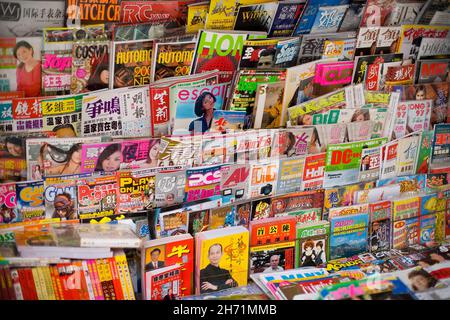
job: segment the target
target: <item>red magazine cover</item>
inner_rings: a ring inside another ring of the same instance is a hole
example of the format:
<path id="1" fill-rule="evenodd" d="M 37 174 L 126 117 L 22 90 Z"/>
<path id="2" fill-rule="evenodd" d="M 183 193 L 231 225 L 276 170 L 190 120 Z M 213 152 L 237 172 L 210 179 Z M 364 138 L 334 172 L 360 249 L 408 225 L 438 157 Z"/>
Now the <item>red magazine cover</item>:
<path id="1" fill-rule="evenodd" d="M 287 241 L 291 241 L 295 240 L 296 230 L 296 221 L 295 217 L 291 216 L 282 217 L 270 218 L 259 220 L 255 220 L 250 222 L 250 246 L 265 245 L 281 242 Z"/>
<path id="2" fill-rule="evenodd" d="M 179 296 L 181 288 L 180 289 L 181 275 L 181 266 L 177 264 L 171 266 L 165 267 L 151 271 L 146 272 L 146 295 L 148 300 L 176 300 Z"/>

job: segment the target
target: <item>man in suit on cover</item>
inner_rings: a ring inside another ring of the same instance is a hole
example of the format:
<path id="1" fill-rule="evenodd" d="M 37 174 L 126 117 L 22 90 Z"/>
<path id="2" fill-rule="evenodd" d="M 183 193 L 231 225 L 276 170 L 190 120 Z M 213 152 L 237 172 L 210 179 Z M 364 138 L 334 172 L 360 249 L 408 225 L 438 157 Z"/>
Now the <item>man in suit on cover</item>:
<path id="1" fill-rule="evenodd" d="M 146 266 L 146 271 L 152 270 L 160 268 L 165 267 L 165 265 L 164 261 L 160 261 L 158 260 L 161 253 L 161 250 L 158 248 L 156 248 L 151 251 L 151 260 Z"/>

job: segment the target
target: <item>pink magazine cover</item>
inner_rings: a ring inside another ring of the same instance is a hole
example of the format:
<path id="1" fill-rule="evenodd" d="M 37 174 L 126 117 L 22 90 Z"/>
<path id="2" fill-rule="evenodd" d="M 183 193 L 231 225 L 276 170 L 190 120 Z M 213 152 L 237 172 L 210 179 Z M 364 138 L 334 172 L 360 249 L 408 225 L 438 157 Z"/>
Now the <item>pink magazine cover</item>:
<path id="1" fill-rule="evenodd" d="M 354 62 L 352 61 L 340 61 L 342 62 L 326 63 L 317 64 L 315 73 L 314 82 L 315 83 L 326 86 L 331 85 L 343 85 L 350 84 L 352 79 L 353 70 Z"/>
<path id="2" fill-rule="evenodd" d="M 107 143 L 89 144 L 85 144 L 82 146 L 82 150 L 81 173 L 104 172 L 113 172 L 119 170 L 122 162 L 122 142 L 109 142 Z"/>
<path id="3" fill-rule="evenodd" d="M 147 139 L 132 140 L 122 141 L 122 162 L 119 169 L 129 169 L 150 168 L 157 167 L 158 161 L 159 150 L 160 142 L 160 138 L 145 138 Z"/>

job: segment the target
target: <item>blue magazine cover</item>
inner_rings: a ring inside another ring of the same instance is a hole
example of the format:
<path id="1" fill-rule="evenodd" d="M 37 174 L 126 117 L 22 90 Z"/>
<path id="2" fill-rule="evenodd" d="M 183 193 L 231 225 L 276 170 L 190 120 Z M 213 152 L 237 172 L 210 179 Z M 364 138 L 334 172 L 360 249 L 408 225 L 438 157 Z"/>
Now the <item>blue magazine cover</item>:
<path id="1" fill-rule="evenodd" d="M 368 250 L 367 249 L 368 219 L 369 219 L 368 214 L 358 214 L 354 215 L 337 217 L 331 219 L 330 228 L 330 260 L 332 260 L 350 256 L 359 254 Z"/>
<path id="2" fill-rule="evenodd" d="M 305 8 L 306 0 L 300 0 L 293 3 L 279 3 L 277 10 L 274 17 L 272 25 L 268 33 L 268 37 L 283 37 L 290 36 L 297 22 L 300 18 L 304 8 Z"/>

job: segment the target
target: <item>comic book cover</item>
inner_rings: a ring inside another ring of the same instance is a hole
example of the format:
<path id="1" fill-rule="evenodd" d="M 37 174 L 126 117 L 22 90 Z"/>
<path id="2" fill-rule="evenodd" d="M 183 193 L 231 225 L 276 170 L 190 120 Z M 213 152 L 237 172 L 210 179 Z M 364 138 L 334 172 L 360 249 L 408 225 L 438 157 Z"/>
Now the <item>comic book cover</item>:
<path id="1" fill-rule="evenodd" d="M 70 93 L 71 84 L 72 50 L 53 50 L 51 51 L 43 51 L 42 54 L 42 94 L 46 96 L 59 95 L 65 95 Z"/>
<path id="2" fill-rule="evenodd" d="M 365 214 L 358 214 L 332 218 L 330 224 L 330 236 L 329 247 L 330 245 L 329 257 L 331 260 L 354 255 L 360 254 L 367 251 L 368 215 L 367 213 Z"/>
<path id="3" fill-rule="evenodd" d="M 268 196 L 273 195 L 276 189 L 277 178 L 278 172 L 278 161 L 269 161 L 261 163 L 250 163 L 250 177 L 249 194 L 251 198 L 254 198 L 262 196 Z"/>
<path id="4" fill-rule="evenodd" d="M 132 213 L 149 210 L 155 205 L 155 177 L 157 170 L 153 168 L 144 169 L 124 170 L 116 172 L 117 186 L 118 184 L 117 203 L 118 213 Z"/>
<path id="5" fill-rule="evenodd" d="M 279 82 L 260 84 L 258 85 L 256 91 L 255 104 L 255 108 L 253 108 L 253 123 L 249 126 L 256 129 L 272 129 L 281 127 L 283 118 L 282 109 L 282 103 L 285 84 L 284 80 Z"/>
<path id="6" fill-rule="evenodd" d="M 369 205 L 369 236 L 368 243 L 369 251 L 372 252 L 385 251 L 390 249 L 391 239 L 391 201 L 381 201 L 383 202 L 371 203 Z"/>
<path id="7" fill-rule="evenodd" d="M 358 183 L 359 172 L 362 164 L 361 154 L 364 147 L 372 148 L 383 144 L 387 142 L 387 138 L 376 138 L 368 141 L 329 145 L 326 152 L 324 186 L 330 187 L 354 183 Z"/>
<path id="8" fill-rule="evenodd" d="M 26 155 L 25 148 L 26 136 L 12 135 L 4 135 L 0 137 L 0 182 L 8 182 L 25 180 L 26 176 L 27 168 Z"/>
<path id="9" fill-rule="evenodd" d="M 185 202 L 191 202 L 206 199 L 214 200 L 220 198 L 221 174 L 221 167 L 219 164 L 218 166 L 204 167 L 195 168 L 186 170 L 186 177 Z"/>
<path id="10" fill-rule="evenodd" d="M 196 233 L 201 232 L 208 230 L 210 223 L 209 224 L 210 214 L 210 210 L 202 210 L 198 211 L 190 211 L 188 214 L 188 219 L 189 223 L 188 228 L 188 233 L 194 236 L 195 236 Z"/>
<path id="11" fill-rule="evenodd" d="M 245 226 L 247 229 L 251 220 L 251 201 L 247 201 L 249 202 L 241 202 L 235 205 L 235 224 L 233 225 L 240 226 Z"/>
<path id="12" fill-rule="evenodd" d="M 185 196 L 186 174 L 185 170 L 182 170 L 176 167 L 172 167 L 172 171 L 170 168 L 167 172 L 159 171 L 156 174 L 155 199 L 156 203 L 156 207 L 163 207 L 182 203 Z"/>
<path id="13" fill-rule="evenodd" d="M 121 93 L 126 89 L 116 89 L 114 90 L 108 90 L 96 93 L 91 93 L 83 96 L 82 105 L 82 114 L 81 118 L 82 136 L 86 137 L 91 136 L 99 136 L 107 134 L 112 137 L 123 137 L 123 130 L 122 125 L 123 123 L 121 111 L 124 109 L 121 104 Z"/>
<path id="14" fill-rule="evenodd" d="M 102 2 L 97 4 L 84 0 L 66 0 L 66 9 L 67 21 L 73 24 L 77 21 L 82 24 L 91 24 L 106 23 L 104 24 L 112 23 L 120 21 L 121 13 L 121 4 L 122 0 L 114 0 L 106 2 Z"/>
<path id="15" fill-rule="evenodd" d="M 7 224 L 12 223 L 24 221 L 23 217 L 17 207 L 16 188 L 16 183 L 6 183 L 4 184 L 0 184 L 0 224 Z"/>
<path id="16" fill-rule="evenodd" d="M 110 80 L 109 72 L 110 48 L 110 42 L 106 40 L 85 41 L 78 41 L 73 43 L 72 54 L 71 94 L 73 94 L 99 90 L 109 88 Z"/>
<path id="17" fill-rule="evenodd" d="M 49 1 L 50 0 L 17 1 L 10 1 L 2 0 L 0 3 L 0 12 L 3 12 L 0 16 L 1 24 L 3 28 L 0 31 L 0 37 L 17 37 L 40 36 L 42 35 L 42 30 L 47 27 L 62 27 L 64 24 L 65 0 Z"/>
<path id="18" fill-rule="evenodd" d="M 193 41 L 187 41 L 183 42 L 155 43 L 155 51 L 152 74 L 152 81 L 155 81 L 166 78 L 182 76 L 186 76 L 190 74 L 190 69 L 192 62 L 196 43 Z"/>
<path id="19" fill-rule="evenodd" d="M 378 27 L 379 31 L 378 36 L 376 42 L 376 47 L 375 52 L 370 54 L 384 54 L 395 53 L 397 45 L 401 30 L 401 26 L 385 26 L 387 27 L 381 26 L 383 27 Z"/>
<path id="20" fill-rule="evenodd" d="M 419 50 L 421 42 L 423 38 L 433 38 L 448 39 L 449 35 L 450 26 L 437 26 L 417 25 L 413 25 L 403 24 L 399 39 L 399 43 L 397 47 L 397 52 L 402 53 L 405 60 L 411 60 L 413 63 L 417 58 L 417 54 Z"/>
<path id="21" fill-rule="evenodd" d="M 353 70 L 353 61 L 338 61 L 340 62 L 328 63 L 317 63 L 315 71 L 314 81 L 314 85 L 313 94 L 316 96 L 321 96 L 334 91 L 343 87 L 350 84 L 352 76 Z"/>
<path id="22" fill-rule="evenodd" d="M 196 234 L 195 240 L 196 254 L 196 271 L 196 294 L 203 293 L 213 292 L 237 286 L 246 286 L 248 279 L 248 270 L 249 258 L 248 254 L 249 246 L 249 234 L 248 230 L 241 226 L 237 226 L 221 229 L 220 231 L 216 230 L 207 231 Z M 212 252 L 216 253 L 217 258 L 213 260 Z"/>
<path id="23" fill-rule="evenodd" d="M 231 131 L 231 132 L 235 131 L 239 131 L 243 130 L 244 125 L 246 116 L 246 112 L 242 111 L 220 110 L 214 110 L 212 123 L 210 130 L 212 132 L 222 132 L 222 133 Z"/>
<path id="24" fill-rule="evenodd" d="M 27 181 L 25 182 L 18 182 L 16 185 L 16 194 L 17 208 L 20 216 L 22 217 L 23 221 L 45 219 L 44 192 L 44 181 Z"/>
<path id="25" fill-rule="evenodd" d="M 450 63 L 450 59 L 440 59 L 428 60 L 422 59 L 417 61 L 417 69 L 416 67 L 417 72 L 415 80 L 415 83 L 419 84 L 423 83 L 427 83 L 442 82 L 447 81 L 449 75 Z"/>
<path id="26" fill-rule="evenodd" d="M 115 174 L 108 174 L 110 175 L 88 177 L 77 181 L 78 212 L 79 219 L 88 221 L 93 218 L 100 218 L 112 216 L 117 214 L 117 180 Z"/>
<path id="27" fill-rule="evenodd" d="M 430 166 L 430 173 L 439 173 L 448 172 L 449 167 L 450 153 L 449 134 L 450 128 L 450 124 L 437 124 L 434 128 L 434 133 L 433 140 L 431 157 Z"/>
<path id="28" fill-rule="evenodd" d="M 322 57 L 322 59 L 327 59 L 336 58 L 340 61 L 350 61 L 354 59 L 356 46 L 356 39 L 346 39 L 344 40 L 326 40 L 324 43 L 324 47 Z"/>
<path id="29" fill-rule="evenodd" d="M 191 295 L 194 290 L 194 239 L 189 235 L 178 235 L 171 238 L 166 238 L 159 240 L 148 240 L 144 242 L 141 251 L 141 269 L 144 275 L 142 279 L 146 284 L 145 275 L 147 271 L 155 270 L 176 264 L 181 265 L 180 293 L 180 297 Z M 147 291 L 145 287 L 144 292 L 145 300 Z"/>
<path id="30" fill-rule="evenodd" d="M 220 186 L 221 194 L 223 198 L 225 203 L 230 202 L 247 199 L 248 195 L 250 168 L 249 164 L 226 164 L 221 167 L 221 182 Z"/>
<path id="31" fill-rule="evenodd" d="M 247 68 L 254 69 L 269 69 L 275 67 L 276 51 L 276 47 L 279 41 L 276 39 L 262 39 L 258 40 L 248 40 L 244 41 L 243 52 L 242 57 L 239 64 L 239 69 L 243 69 Z"/>
<path id="32" fill-rule="evenodd" d="M 0 83 L 0 91 L 23 91 L 25 97 L 37 97 L 41 95 L 41 54 L 43 47 L 42 37 L 18 37 L 16 38 L 4 38 L 0 39 L 0 48 L 2 48 L 2 60 L 0 63 L 0 74 L 1 78 Z M 15 49 L 21 51 L 26 55 L 32 55 L 26 62 L 16 58 L 14 54 Z M 4 2 L 0 2 L 0 6 L 5 4 Z"/>
<path id="33" fill-rule="evenodd" d="M 333 6 L 319 6 L 315 19 L 310 31 L 310 34 L 324 33 L 328 33 L 337 32 L 342 22 L 346 12 L 350 5 L 346 4 L 345 5 Z"/>
<path id="34" fill-rule="evenodd" d="M 329 231 L 330 225 L 328 221 L 321 221 L 317 222 L 313 222 L 304 224 L 297 224 L 296 231 L 296 247 L 295 266 L 296 268 L 303 267 L 313 267 L 322 265 L 328 261 L 328 252 L 329 254 L 328 243 Z"/>
<path id="35" fill-rule="evenodd" d="M 120 142 L 107 142 L 109 143 L 86 144 L 81 145 L 81 164 L 80 171 L 81 173 L 104 172 L 114 172 L 120 169 L 120 166 L 122 162 L 122 146 Z"/>
<path id="36" fill-rule="evenodd" d="M 302 64 L 316 60 L 321 59 L 324 51 L 324 47 L 325 41 L 330 40 L 343 40 L 356 39 L 357 33 L 354 31 L 347 32 L 343 32 L 324 34 L 311 34 L 313 35 L 306 34 L 302 36 L 301 45 L 299 55 L 299 59 L 298 63 Z"/>
<path id="37" fill-rule="evenodd" d="M 205 1 L 206 2 L 194 3 L 188 6 L 188 13 L 186 29 L 186 33 L 191 34 L 198 33 L 199 30 L 204 29 L 206 24 L 206 20 L 209 8 L 209 2 Z"/>
<path id="38" fill-rule="evenodd" d="M 206 71 L 217 70 L 221 71 L 219 78 L 219 83 L 231 82 L 234 74 L 239 65 L 242 55 L 244 42 L 249 36 L 249 32 L 233 32 L 227 33 L 224 31 L 219 31 L 199 30 L 198 38 L 191 69 L 191 74 L 201 73 Z"/>
<path id="39" fill-rule="evenodd" d="M 59 138 L 66 138 L 82 136 L 81 123 L 82 95 L 66 95 L 66 96 L 42 98 L 40 101 L 43 125 L 43 129 L 54 133 Z"/>
<path id="40" fill-rule="evenodd" d="M 145 272 L 146 290 L 145 296 L 147 300 L 176 300 L 180 296 L 181 286 L 181 275 L 182 269 L 178 263 L 167 267 L 163 267 L 158 269 Z"/>
<path id="41" fill-rule="evenodd" d="M 426 59 L 431 59 L 438 58 L 436 59 L 445 58 L 450 58 L 450 47 L 447 42 L 443 41 L 439 38 L 430 38 L 424 37 L 421 41 L 418 53 L 417 54 L 417 60 Z"/>
<path id="42" fill-rule="evenodd" d="M 266 3 L 251 5 L 240 5 L 237 9 L 235 21 L 233 30 L 259 31 L 263 31 L 268 33 L 271 28 L 276 10 L 277 10 L 278 4 L 277 2 L 266 2 Z"/>
<path id="43" fill-rule="evenodd" d="M 133 40 L 131 41 L 127 41 L 113 42 L 111 46 L 111 56 L 112 61 L 111 66 L 111 72 L 112 78 L 109 82 L 111 89 L 133 86 L 147 85 L 152 81 L 151 76 L 152 74 L 153 40 Z"/>
<path id="44" fill-rule="evenodd" d="M 364 27 L 360 29 L 357 40 L 355 52 L 355 56 L 375 55 L 377 41 L 380 31 L 380 27 L 376 27 Z"/>
<path id="45" fill-rule="evenodd" d="M 393 234 L 392 241 L 392 249 L 402 249 L 415 244 L 419 243 L 420 226 L 419 217 L 414 217 L 408 219 L 396 221 L 393 222 L 393 226 L 392 233 Z"/>
<path id="46" fill-rule="evenodd" d="M 65 175 L 67 176 L 49 177 L 45 177 L 44 182 L 44 192 L 45 214 L 45 218 L 58 218 L 62 220 L 72 220 L 78 218 L 77 210 L 78 206 L 76 181 L 79 177 L 79 175 Z"/>
<path id="47" fill-rule="evenodd" d="M 302 185 L 302 190 L 314 190 L 321 189 L 323 185 L 324 179 L 325 167 L 325 163 L 326 153 L 324 152 L 319 154 L 307 155 L 305 158 L 305 162 L 303 174 Z"/>
<path id="48" fill-rule="evenodd" d="M 334 6 L 347 5 L 351 2 L 347 0 L 328 0 L 324 1 L 316 0 L 308 1 L 300 18 L 291 36 L 297 36 L 301 34 L 306 34 L 310 33 L 321 8 L 326 8 Z M 334 15 L 325 15 L 324 19 L 334 21 L 335 18 Z M 342 17 L 339 18 L 342 20 Z"/>
<path id="49" fill-rule="evenodd" d="M 305 157 L 291 157 L 293 158 L 279 159 L 279 167 L 276 194 L 279 195 L 299 191 L 301 190 L 301 184 L 303 176 L 304 167 L 305 161 Z"/>
<path id="50" fill-rule="evenodd" d="M 288 108 L 288 115 L 291 126 L 299 125 L 304 124 L 309 124 L 307 120 L 310 117 L 312 121 L 312 115 L 324 111 L 331 109 L 338 109 L 353 108 L 353 95 L 352 86 L 347 86 L 349 87 L 342 88 L 327 94 L 302 103 Z"/>
<path id="51" fill-rule="evenodd" d="M 268 37 L 280 37 L 291 36 L 293 30 L 301 16 L 306 5 L 306 1 L 301 0 L 293 2 L 279 2 L 275 15 L 273 17 L 273 21 L 270 29 L 268 32 Z"/>
<path id="52" fill-rule="evenodd" d="M 271 202 L 272 198 L 262 198 L 264 199 L 253 200 L 251 203 L 251 216 L 250 221 L 258 220 L 267 218 L 272 217 L 273 217 L 272 210 Z"/>
<path id="53" fill-rule="evenodd" d="M 220 84 L 199 86 L 194 88 L 180 88 L 175 92 L 176 100 L 174 104 L 175 113 L 173 114 L 174 118 L 172 133 L 174 135 L 179 135 L 193 133 L 203 133 L 210 130 L 213 119 L 214 110 L 222 110 L 226 102 L 228 83 L 222 83 Z"/>

